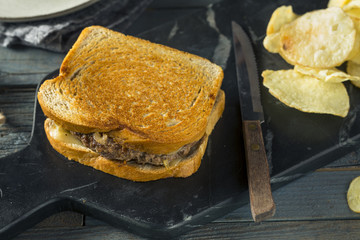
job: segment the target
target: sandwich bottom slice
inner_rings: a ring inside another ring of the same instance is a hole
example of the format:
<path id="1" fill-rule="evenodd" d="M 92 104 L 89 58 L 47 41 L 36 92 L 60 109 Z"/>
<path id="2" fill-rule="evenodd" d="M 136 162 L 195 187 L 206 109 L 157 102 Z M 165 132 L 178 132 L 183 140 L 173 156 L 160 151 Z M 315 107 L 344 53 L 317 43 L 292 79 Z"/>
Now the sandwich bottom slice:
<path id="1" fill-rule="evenodd" d="M 63 128 L 50 118 L 47 118 L 44 124 L 45 131 L 48 139 L 53 148 L 61 154 L 70 159 L 104 172 L 124 179 L 143 182 L 172 177 L 188 177 L 197 171 L 200 166 L 202 158 L 205 152 L 209 136 L 223 112 L 225 104 L 225 95 L 223 91 L 219 90 L 216 100 L 208 120 L 206 131 L 203 137 L 198 141 L 187 145 L 182 148 L 187 150 L 178 150 L 179 154 L 170 154 L 171 157 L 166 154 L 157 154 L 136 153 L 132 155 L 138 155 L 147 156 L 139 159 L 146 159 L 146 161 L 138 161 L 139 157 L 136 159 L 113 159 L 110 155 L 96 150 L 101 148 L 94 148 L 93 145 L 84 139 L 85 134 L 71 132 Z M 150 159 L 158 159 L 156 162 Z M 161 162 L 159 165 L 159 158 Z"/>

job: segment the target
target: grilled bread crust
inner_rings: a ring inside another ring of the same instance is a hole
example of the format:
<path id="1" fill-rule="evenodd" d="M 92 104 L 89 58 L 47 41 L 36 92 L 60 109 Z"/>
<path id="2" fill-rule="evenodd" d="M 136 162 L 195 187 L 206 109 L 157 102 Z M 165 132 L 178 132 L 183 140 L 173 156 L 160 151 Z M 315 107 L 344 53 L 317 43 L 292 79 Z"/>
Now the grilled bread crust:
<path id="1" fill-rule="evenodd" d="M 218 98 L 207 121 L 207 126 L 205 132 L 206 136 L 203 142 L 195 152 L 175 165 L 166 167 L 136 164 L 129 162 L 125 164 L 119 161 L 107 159 L 101 156 L 97 153 L 83 146 L 80 142 L 75 144 L 70 141 L 64 141 L 56 137 L 56 133 L 52 132 L 54 127 L 55 122 L 51 119 L 47 118 L 44 124 L 46 135 L 54 149 L 69 159 L 94 168 L 109 174 L 122 178 L 134 181 L 138 181 L 142 182 L 155 180 L 172 177 L 188 177 L 197 171 L 201 163 L 202 158 L 205 152 L 209 136 L 223 112 L 225 104 L 225 96 L 224 92 L 220 90 Z"/>
<path id="2" fill-rule="evenodd" d="M 126 143 L 134 149 L 158 154 L 171 152 L 188 143 L 199 140 L 204 134 L 209 116 L 222 82 L 223 72 L 220 67 L 203 58 L 158 44 L 123 34 L 98 26 L 93 26 L 84 29 L 61 65 L 59 76 L 43 83 L 38 93 L 38 99 L 44 113 L 68 130 L 84 133 L 95 132 L 107 132 L 120 143 Z"/>

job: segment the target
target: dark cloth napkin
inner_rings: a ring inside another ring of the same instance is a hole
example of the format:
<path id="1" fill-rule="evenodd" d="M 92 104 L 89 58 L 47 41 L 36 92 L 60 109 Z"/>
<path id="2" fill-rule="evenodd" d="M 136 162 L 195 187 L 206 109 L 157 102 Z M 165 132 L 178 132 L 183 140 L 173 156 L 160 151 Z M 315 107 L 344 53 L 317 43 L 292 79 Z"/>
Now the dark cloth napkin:
<path id="1" fill-rule="evenodd" d="M 59 17 L 43 20 L 27 22 L 15 23 L 0 22 L 0 45 L 7 47 L 15 45 L 23 45 L 36 47 L 59 52 L 64 52 L 68 51 L 76 40 L 82 29 L 88 26 L 95 25 L 100 25 L 121 32 L 127 29 L 146 8 L 150 4 L 151 0 L 101 0 L 79 11 Z"/>

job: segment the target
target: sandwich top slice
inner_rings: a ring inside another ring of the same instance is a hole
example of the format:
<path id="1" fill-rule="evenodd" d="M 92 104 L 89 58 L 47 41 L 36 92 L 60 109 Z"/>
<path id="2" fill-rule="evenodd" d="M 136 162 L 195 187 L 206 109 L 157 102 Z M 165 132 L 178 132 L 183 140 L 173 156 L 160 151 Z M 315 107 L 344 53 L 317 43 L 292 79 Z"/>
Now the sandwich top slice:
<path id="1" fill-rule="evenodd" d="M 225 99 L 220 88 L 224 74 L 220 67 L 203 58 L 158 44 L 126 35 L 98 26 L 93 26 L 84 29 L 62 63 L 58 77 L 44 82 L 38 91 L 38 99 L 44 113 L 50 119 L 45 122 L 45 130 L 52 146 L 66 156 L 80 162 L 86 158 L 82 153 L 85 148 L 88 156 L 92 155 L 91 159 L 102 158 L 107 161 L 115 163 L 117 169 L 128 167 L 135 163 L 135 167 L 143 169 L 149 166 L 168 170 L 170 165 L 179 165 L 179 159 L 185 159 L 197 152 L 200 146 L 206 145 L 207 138 L 223 110 Z M 131 180 L 146 181 L 164 177 L 138 178 L 111 173 Z M 72 138 L 59 137 L 64 132 Z M 68 155 L 70 151 L 79 153 Z"/>

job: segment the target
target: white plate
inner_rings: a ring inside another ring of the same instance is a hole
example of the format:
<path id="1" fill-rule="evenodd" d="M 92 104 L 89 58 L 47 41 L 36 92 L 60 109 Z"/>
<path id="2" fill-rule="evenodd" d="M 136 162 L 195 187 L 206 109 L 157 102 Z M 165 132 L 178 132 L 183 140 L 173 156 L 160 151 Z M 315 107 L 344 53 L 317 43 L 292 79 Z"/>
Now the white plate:
<path id="1" fill-rule="evenodd" d="M 100 0 L 0 0 L 0 21 L 7 22 L 11 22 L 30 21 L 46 19 L 59 16 L 73 12 L 88 6 Z"/>

